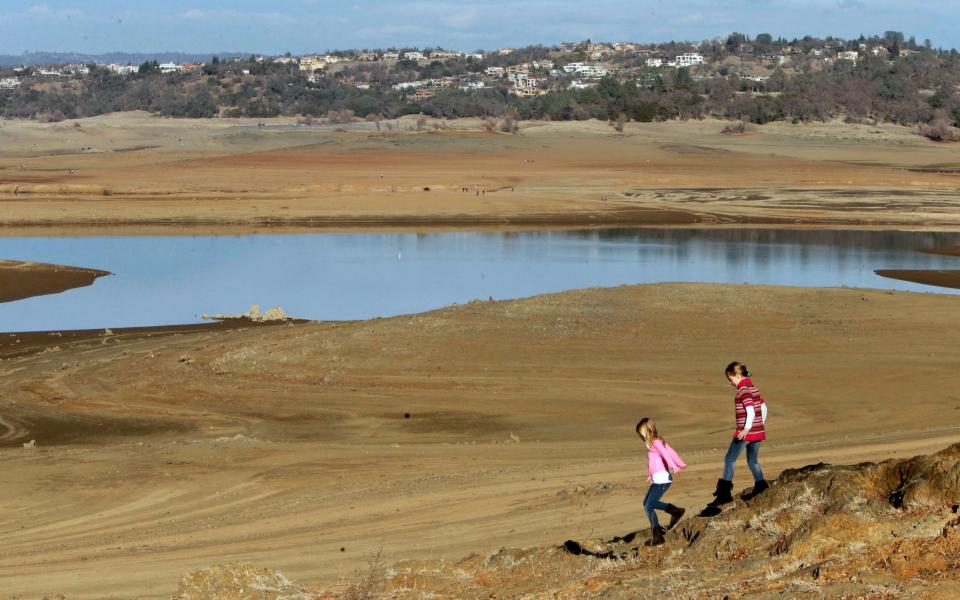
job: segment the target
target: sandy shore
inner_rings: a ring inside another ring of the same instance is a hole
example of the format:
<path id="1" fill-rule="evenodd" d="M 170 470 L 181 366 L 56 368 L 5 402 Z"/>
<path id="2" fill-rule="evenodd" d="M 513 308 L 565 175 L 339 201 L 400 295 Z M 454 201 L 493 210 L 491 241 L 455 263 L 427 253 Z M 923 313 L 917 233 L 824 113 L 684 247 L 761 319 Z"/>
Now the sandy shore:
<path id="1" fill-rule="evenodd" d="M 280 570 L 301 583 L 321 585 L 350 574 L 379 546 L 388 560 L 456 558 L 505 546 L 549 546 L 563 541 L 617 534 L 642 526 L 642 453 L 632 429 L 639 416 L 651 415 L 692 466 L 671 489 L 672 501 L 694 507 L 707 501 L 732 427 L 731 393 L 721 369 L 733 357 L 749 363 L 771 406 L 770 437 L 761 457 L 768 474 L 818 461 L 848 463 L 934 451 L 958 438 L 955 352 L 960 339 L 955 323 L 960 297 L 892 292 L 688 284 L 575 291 L 517 301 L 472 303 L 423 314 L 353 323 L 331 323 L 66 336 L 0 337 L 0 389 L 4 389 L 0 457 L 8 476 L 0 492 L 0 589 L 29 598 L 60 593 L 75 599 L 112 597 L 169 598 L 181 574 L 210 564 L 241 559 Z M 748 475 L 740 468 L 736 486 L 746 486 Z M 37 448 L 20 447 L 33 438 Z"/>
<path id="2" fill-rule="evenodd" d="M 0 303 L 42 295 L 58 293 L 70 289 L 91 285 L 98 277 L 110 275 L 108 272 L 94 269 L 20 261 L 0 260 Z"/>
<path id="3" fill-rule="evenodd" d="M 960 144 L 933 144 L 910 128 L 836 123 L 802 125 L 768 124 L 742 136 L 722 135 L 720 121 L 630 124 L 623 135 L 599 122 L 525 123 L 520 135 L 484 133 L 479 121 L 451 121 L 447 130 L 416 132 L 411 120 L 396 121 L 391 131 L 338 131 L 294 126 L 289 119 L 270 120 L 265 128 L 244 120 L 174 120 L 129 113 L 54 124 L 0 121 L 0 236 L 52 230 L 57 234 L 108 231 L 112 233 L 254 230 L 282 227 L 314 228 L 397 227 L 512 227 L 618 225 L 741 225 L 954 228 L 960 226 L 960 208 L 954 200 L 960 184 Z"/>

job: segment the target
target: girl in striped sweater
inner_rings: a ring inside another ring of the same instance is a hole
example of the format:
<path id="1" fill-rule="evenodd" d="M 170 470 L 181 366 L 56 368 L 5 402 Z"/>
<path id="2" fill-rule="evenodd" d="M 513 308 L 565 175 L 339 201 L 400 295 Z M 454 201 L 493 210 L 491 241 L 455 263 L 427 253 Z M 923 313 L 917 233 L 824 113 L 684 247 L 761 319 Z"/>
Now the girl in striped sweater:
<path id="1" fill-rule="evenodd" d="M 746 449 L 747 464 L 755 480 L 753 490 L 743 495 L 741 499 L 748 500 L 760 494 L 769 487 L 758 461 L 760 446 L 765 439 L 765 422 L 767 418 L 767 406 L 762 396 L 751 380 L 751 374 L 745 365 L 735 361 L 726 366 L 725 374 L 730 384 L 736 389 L 735 406 L 736 428 L 724 460 L 723 476 L 718 481 L 714 499 L 701 514 L 701 516 L 713 516 L 720 513 L 720 506 L 733 501 L 732 493 L 735 462 L 743 450 Z"/>
<path id="2" fill-rule="evenodd" d="M 636 425 L 636 432 L 644 442 L 648 450 L 648 474 L 647 481 L 651 484 L 644 499 L 644 508 L 651 525 L 651 539 L 645 544 L 653 546 L 665 543 L 664 535 L 667 530 L 672 529 L 684 514 L 685 509 L 660 501 L 672 483 L 671 473 L 677 473 L 687 466 L 659 434 L 655 425 L 649 418 L 644 418 Z M 672 517 L 666 529 L 661 527 L 656 514 L 657 509 L 665 512 Z"/>

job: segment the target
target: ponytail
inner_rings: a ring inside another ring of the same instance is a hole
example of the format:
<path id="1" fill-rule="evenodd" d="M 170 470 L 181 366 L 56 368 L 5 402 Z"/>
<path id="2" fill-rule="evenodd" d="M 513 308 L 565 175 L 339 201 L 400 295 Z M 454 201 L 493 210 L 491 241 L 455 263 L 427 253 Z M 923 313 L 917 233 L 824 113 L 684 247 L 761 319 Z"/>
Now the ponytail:
<path id="1" fill-rule="evenodd" d="M 734 361 L 727 366 L 725 370 L 725 374 L 728 378 L 737 375 L 744 377 L 750 377 L 751 374 L 746 365 L 740 362 Z"/>

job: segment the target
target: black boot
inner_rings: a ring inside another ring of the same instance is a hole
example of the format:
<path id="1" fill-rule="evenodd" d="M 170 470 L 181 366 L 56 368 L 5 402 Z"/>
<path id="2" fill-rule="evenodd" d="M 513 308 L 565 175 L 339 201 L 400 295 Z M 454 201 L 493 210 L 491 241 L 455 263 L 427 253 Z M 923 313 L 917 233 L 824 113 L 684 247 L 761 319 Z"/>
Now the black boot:
<path id="1" fill-rule="evenodd" d="M 673 529 L 683 516 L 685 512 L 684 508 L 669 504 L 666 511 L 671 517 L 670 521 L 666 529 L 669 530 Z"/>
<path id="2" fill-rule="evenodd" d="M 657 546 L 663 544 L 665 541 L 664 535 L 666 531 L 661 527 L 651 527 L 651 539 L 644 543 L 645 546 Z"/>
<path id="3" fill-rule="evenodd" d="M 714 493 L 715 498 L 701 511 L 700 516 L 705 517 L 712 517 L 720 514 L 722 505 L 733 502 L 732 491 L 733 485 L 732 481 L 719 479 L 717 483 L 717 487 Z"/>
<path id="4" fill-rule="evenodd" d="M 745 501 L 753 498 L 757 496 L 769 488 L 769 483 L 765 480 L 759 480 L 761 481 L 756 481 L 754 486 L 751 491 L 741 495 L 741 499 Z"/>

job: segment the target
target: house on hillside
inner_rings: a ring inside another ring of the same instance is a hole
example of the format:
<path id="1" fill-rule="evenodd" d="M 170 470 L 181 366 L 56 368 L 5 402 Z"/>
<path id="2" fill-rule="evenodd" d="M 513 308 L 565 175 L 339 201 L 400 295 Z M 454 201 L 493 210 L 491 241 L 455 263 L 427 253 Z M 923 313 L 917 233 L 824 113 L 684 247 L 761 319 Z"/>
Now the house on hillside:
<path id="1" fill-rule="evenodd" d="M 503 67 L 493 66 L 485 68 L 485 74 L 490 77 L 503 77 L 505 73 L 505 69 Z"/>
<path id="2" fill-rule="evenodd" d="M 698 53 L 694 52 L 689 53 L 684 53 L 679 55 L 675 58 L 674 65 L 677 68 L 685 68 L 704 64 L 704 57 Z"/>
<path id="3" fill-rule="evenodd" d="M 356 56 L 356 60 L 362 62 L 372 62 L 377 60 L 379 58 L 375 52 L 359 52 Z"/>
<path id="4" fill-rule="evenodd" d="M 291 56 L 278 56 L 271 58 L 272 62 L 280 64 L 297 64 L 299 60 L 295 57 Z"/>
<path id="5" fill-rule="evenodd" d="M 498 54 L 502 56 L 508 55 L 514 52 L 516 50 L 513 48 L 505 47 L 498 50 Z"/>
<path id="6" fill-rule="evenodd" d="M 0 89 L 11 90 L 21 86 L 21 82 L 19 78 L 13 77 L 9 77 L 5 78 L 0 78 Z"/>
<path id="7" fill-rule="evenodd" d="M 421 61 L 426 60 L 426 56 L 422 52 L 416 51 L 412 51 L 408 52 L 405 52 L 403 56 L 404 60 L 417 61 Z"/>
<path id="8" fill-rule="evenodd" d="M 299 65 L 299 70 L 308 73 L 312 73 L 318 70 L 322 70 L 326 68 L 327 62 L 326 58 L 316 55 L 305 55 L 300 58 Z"/>
<path id="9" fill-rule="evenodd" d="M 663 58 L 647 58 L 645 61 L 646 66 L 653 68 L 658 68 L 663 66 L 664 62 Z"/>
<path id="10" fill-rule="evenodd" d="M 167 74 L 180 72 L 182 70 L 182 66 L 179 64 L 170 62 L 159 64 L 159 68 L 162 73 Z"/>
<path id="11" fill-rule="evenodd" d="M 126 65 L 110 64 L 105 67 L 113 73 L 118 75 L 125 76 L 131 75 L 137 73 L 139 69 L 137 66 L 131 65 Z"/>
<path id="12" fill-rule="evenodd" d="M 859 58 L 859 53 L 856 51 L 842 51 L 838 53 L 837 58 L 839 60 L 843 60 L 852 62 L 856 64 Z"/>
<path id="13" fill-rule="evenodd" d="M 433 97 L 436 93 L 434 89 L 428 88 L 420 88 L 415 91 L 414 98 L 415 100 L 420 101 L 428 99 Z"/>
<path id="14" fill-rule="evenodd" d="M 391 51 L 384 53 L 382 57 L 384 61 L 397 61 L 401 58 L 399 52 Z"/>

